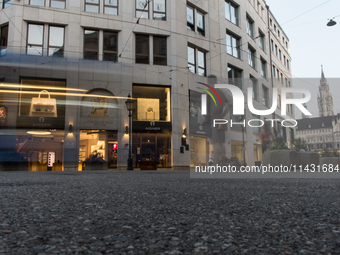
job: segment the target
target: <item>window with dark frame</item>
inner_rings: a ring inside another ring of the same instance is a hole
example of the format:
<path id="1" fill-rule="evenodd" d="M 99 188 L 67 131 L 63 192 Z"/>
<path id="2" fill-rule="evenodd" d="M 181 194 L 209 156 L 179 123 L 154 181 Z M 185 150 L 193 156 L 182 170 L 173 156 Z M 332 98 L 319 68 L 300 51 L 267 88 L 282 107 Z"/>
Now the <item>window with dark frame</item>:
<path id="1" fill-rule="evenodd" d="M 30 4 L 29 2 L 30 5 L 41 6 L 45 6 L 45 0 L 30 0 Z"/>
<path id="2" fill-rule="evenodd" d="M 260 30 L 259 32 L 259 46 L 264 52 L 265 48 L 265 36 Z"/>
<path id="3" fill-rule="evenodd" d="M 118 43 L 117 38 L 118 40 L 118 36 L 117 32 L 107 31 L 103 31 L 103 61 L 111 61 L 116 62 L 118 61 L 117 56 L 118 58 L 117 50 L 118 52 Z"/>
<path id="4" fill-rule="evenodd" d="M 167 39 L 166 37 L 158 36 L 153 36 L 153 64 L 156 65 L 167 65 Z"/>
<path id="5" fill-rule="evenodd" d="M 280 49 L 279 52 L 279 59 L 282 60 L 282 53 Z"/>
<path id="6" fill-rule="evenodd" d="M 118 15 L 118 0 L 104 0 L 104 13 L 107 14 L 114 15 Z"/>
<path id="7" fill-rule="evenodd" d="M 205 66 L 205 54 L 204 52 L 197 49 L 197 53 L 198 57 L 197 58 L 198 60 L 197 67 L 198 65 L 197 74 L 201 76 L 205 76 L 206 75 Z"/>
<path id="8" fill-rule="evenodd" d="M 11 0 L 3 0 L 3 3 L 2 7 L 3 9 L 9 7 L 11 2 Z"/>
<path id="9" fill-rule="evenodd" d="M 99 46 L 99 31 L 97 30 L 87 30 L 87 28 L 84 32 L 84 59 L 89 59 L 98 60 Z"/>
<path id="10" fill-rule="evenodd" d="M 230 65 L 228 65 L 228 83 L 234 85 L 235 85 L 241 89 L 242 91 L 242 70 Z"/>
<path id="11" fill-rule="evenodd" d="M 225 18 L 231 22 L 236 25 L 238 25 L 238 6 L 231 2 L 232 1 L 227 0 L 226 2 L 225 0 Z"/>
<path id="12" fill-rule="evenodd" d="M 148 19 L 149 17 L 149 5 L 147 1 L 145 0 L 136 0 L 136 17 L 139 18 Z"/>
<path id="13" fill-rule="evenodd" d="M 195 49 L 192 47 L 188 46 L 188 67 L 190 72 L 195 73 L 196 73 L 196 66 L 195 61 L 196 63 Z"/>
<path id="14" fill-rule="evenodd" d="M 136 37 L 136 63 L 147 64 L 149 64 L 149 35 L 145 35 L 137 34 Z"/>
<path id="15" fill-rule="evenodd" d="M 275 43 L 275 55 L 278 56 L 278 47 Z"/>
<path id="16" fill-rule="evenodd" d="M 66 7 L 66 0 L 51 0 L 50 5 L 50 7 L 54 8 L 65 9 Z"/>
<path id="17" fill-rule="evenodd" d="M 38 24 L 28 24 L 27 41 L 26 53 L 29 55 L 38 55 L 42 56 L 43 54 L 43 43 L 44 29 L 44 25 Z"/>
<path id="18" fill-rule="evenodd" d="M 48 50 L 48 56 L 61 57 L 65 56 L 64 55 L 64 27 L 53 26 L 49 26 L 49 31 Z"/>
<path id="19" fill-rule="evenodd" d="M 99 0 L 85 0 L 85 10 L 86 12 L 99 13 Z"/>
<path id="20" fill-rule="evenodd" d="M 228 54 L 240 59 L 241 58 L 240 51 L 240 37 L 238 37 L 232 33 L 228 31 L 227 32 L 226 36 L 227 52 Z"/>
<path id="21" fill-rule="evenodd" d="M 205 15 L 200 11 L 195 8 L 196 7 L 191 6 L 187 6 L 187 28 L 193 31 L 195 31 L 199 34 L 205 36 L 205 21 L 204 17 Z"/>
<path id="22" fill-rule="evenodd" d="M 195 31 L 195 24 L 194 13 L 194 9 L 192 7 L 188 6 L 187 7 L 187 25 L 188 29 L 193 30 L 191 31 Z"/>
<path id="23" fill-rule="evenodd" d="M 0 56 L 2 56 L 6 55 L 8 42 L 8 25 L 6 25 L 1 27 L 0 28 Z"/>
<path id="24" fill-rule="evenodd" d="M 271 42 L 271 50 L 274 51 L 274 43 L 272 39 Z"/>
<path id="25" fill-rule="evenodd" d="M 255 58 L 256 60 L 256 52 L 252 47 L 248 46 L 248 62 L 249 66 L 250 66 L 255 69 L 256 67 L 256 63 Z"/>
<path id="26" fill-rule="evenodd" d="M 201 76 L 206 76 L 206 66 L 205 61 L 206 63 L 206 56 L 205 52 L 195 47 L 188 46 L 188 67 L 190 72 L 195 73 L 196 73 Z"/>
<path id="27" fill-rule="evenodd" d="M 197 12 L 197 33 L 202 35 L 205 36 L 204 21 L 204 14 L 203 14 L 198 11 Z"/>
<path id="28" fill-rule="evenodd" d="M 249 85 L 252 89 L 252 97 L 254 100 L 258 100 L 258 92 L 257 81 L 251 74 L 249 80 Z"/>
<path id="29" fill-rule="evenodd" d="M 254 22 L 251 18 L 247 16 L 246 19 L 247 34 L 251 37 L 253 38 L 254 34 L 253 25 L 254 27 Z"/>
<path id="30" fill-rule="evenodd" d="M 261 76 L 265 78 L 267 78 L 267 62 L 261 58 Z"/>
<path id="31" fill-rule="evenodd" d="M 263 105 L 267 106 L 268 108 L 269 106 L 269 92 L 268 88 L 264 85 L 262 85 L 262 89 L 263 93 L 262 100 Z"/>
<path id="32" fill-rule="evenodd" d="M 153 19 L 158 20 L 166 20 L 166 0 L 153 0 Z"/>

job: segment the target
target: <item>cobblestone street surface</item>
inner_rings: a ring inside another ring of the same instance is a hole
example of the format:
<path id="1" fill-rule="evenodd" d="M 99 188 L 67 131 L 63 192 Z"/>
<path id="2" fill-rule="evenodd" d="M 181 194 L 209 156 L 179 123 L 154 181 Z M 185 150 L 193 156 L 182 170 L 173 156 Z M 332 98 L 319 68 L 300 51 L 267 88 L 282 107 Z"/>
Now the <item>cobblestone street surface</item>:
<path id="1" fill-rule="evenodd" d="M 189 171 L 87 171 L 82 172 L 0 172 L 0 254 L 198 254 L 340 254 L 340 218 L 339 211 L 340 195 L 339 179 L 190 179 Z"/>

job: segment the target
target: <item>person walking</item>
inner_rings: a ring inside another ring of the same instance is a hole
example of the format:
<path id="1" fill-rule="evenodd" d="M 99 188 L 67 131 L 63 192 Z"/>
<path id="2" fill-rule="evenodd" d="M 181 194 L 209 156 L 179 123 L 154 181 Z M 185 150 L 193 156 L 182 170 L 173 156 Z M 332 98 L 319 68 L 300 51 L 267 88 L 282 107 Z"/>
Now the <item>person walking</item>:
<path id="1" fill-rule="evenodd" d="M 209 156 L 209 164 L 211 167 L 214 163 L 214 153 L 212 150 L 211 153 Z"/>

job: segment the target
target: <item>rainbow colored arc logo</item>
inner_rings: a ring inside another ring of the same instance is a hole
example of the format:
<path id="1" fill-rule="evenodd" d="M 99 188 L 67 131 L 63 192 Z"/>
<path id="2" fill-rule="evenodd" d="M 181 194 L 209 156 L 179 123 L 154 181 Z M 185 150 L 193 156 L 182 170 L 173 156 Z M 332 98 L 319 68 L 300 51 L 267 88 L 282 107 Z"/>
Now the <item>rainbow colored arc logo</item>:
<path id="1" fill-rule="evenodd" d="M 197 82 L 197 83 L 205 86 L 211 90 L 217 97 L 221 105 L 222 107 L 223 105 L 221 99 L 219 95 L 215 89 L 211 86 L 207 84 L 201 82 Z M 208 90 L 203 88 L 197 87 L 199 89 L 203 90 L 205 92 L 211 97 L 215 104 L 216 107 L 217 105 L 217 103 L 212 93 Z"/>

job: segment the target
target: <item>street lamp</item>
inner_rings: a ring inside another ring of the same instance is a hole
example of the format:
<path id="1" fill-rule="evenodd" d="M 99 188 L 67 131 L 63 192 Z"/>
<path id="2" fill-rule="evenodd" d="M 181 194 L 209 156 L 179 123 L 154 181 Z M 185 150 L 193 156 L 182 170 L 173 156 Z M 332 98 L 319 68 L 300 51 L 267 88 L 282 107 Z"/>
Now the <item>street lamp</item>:
<path id="1" fill-rule="evenodd" d="M 242 141 L 243 145 L 242 146 L 243 150 L 244 164 L 245 165 L 246 165 L 246 161 L 245 148 L 244 132 L 245 130 L 244 131 L 244 127 L 245 126 L 241 125 L 242 135 Z M 242 121 L 243 120 L 243 116 L 239 116 L 239 121 Z"/>
<path id="2" fill-rule="evenodd" d="M 333 26 L 337 24 L 336 21 L 333 20 L 333 19 L 329 19 L 331 20 L 327 23 L 327 26 Z"/>
<path id="3" fill-rule="evenodd" d="M 128 94 L 128 98 L 125 102 L 127 109 L 129 112 L 128 117 L 129 115 L 129 129 L 128 127 L 129 134 L 129 157 L 127 161 L 128 165 L 127 166 L 127 170 L 133 170 L 132 150 L 132 115 L 133 105 L 133 101 L 131 98 L 130 93 Z"/>

